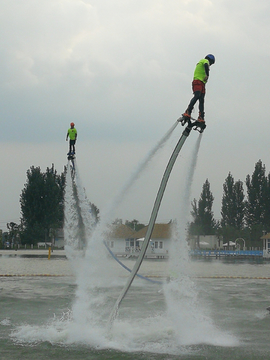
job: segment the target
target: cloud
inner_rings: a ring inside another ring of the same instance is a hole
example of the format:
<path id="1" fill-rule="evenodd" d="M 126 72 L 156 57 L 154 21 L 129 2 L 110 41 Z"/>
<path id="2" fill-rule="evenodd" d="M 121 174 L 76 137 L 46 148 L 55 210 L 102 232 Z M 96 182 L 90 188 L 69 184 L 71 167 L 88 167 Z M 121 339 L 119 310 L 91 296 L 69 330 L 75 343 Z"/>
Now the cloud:
<path id="1" fill-rule="evenodd" d="M 65 135 L 70 122 L 75 122 L 78 132 L 78 143 L 82 158 L 87 155 L 87 163 L 93 162 L 91 143 L 103 151 L 95 152 L 95 167 L 88 166 L 99 175 L 101 167 L 110 165 L 104 160 L 109 152 L 121 153 L 146 149 L 161 137 L 185 109 L 192 95 L 191 82 L 196 62 L 208 53 L 216 54 L 216 63 L 211 69 L 205 104 L 207 125 L 200 152 L 202 164 L 198 163 L 199 172 L 194 182 L 199 195 L 204 180 L 211 174 L 210 182 L 220 198 L 222 191 L 222 179 L 231 171 L 234 177 L 244 178 L 260 157 L 264 163 L 268 158 L 268 134 L 269 122 L 266 115 L 266 107 L 269 101 L 267 82 L 269 55 L 269 2 L 265 0 L 258 2 L 247 0 L 244 4 L 229 0 L 222 1 L 198 0 L 145 0 L 129 1 L 61 0 L 19 1 L 11 0 L 2 4 L 0 18 L 0 29 L 2 36 L 0 40 L 1 75 L 0 91 L 1 97 L 0 118 L 1 126 L 0 139 L 5 149 L 16 148 L 20 156 L 28 159 L 24 173 L 36 158 L 46 159 L 49 167 L 54 157 L 49 154 L 53 146 L 65 155 Z M 116 156 L 119 162 L 115 168 L 115 182 L 121 178 L 131 169 Z M 7 172 L 12 174 L 14 163 L 21 160 L 7 153 L 4 166 Z M 104 190 L 95 188 L 96 204 L 105 203 Z M 83 177 L 91 177 L 90 170 L 84 170 Z M 27 146 L 35 150 L 27 152 Z M 198 116 L 196 107 L 193 116 Z M 83 168 L 88 169 L 83 159 Z M 218 170 L 217 164 L 223 164 Z"/>

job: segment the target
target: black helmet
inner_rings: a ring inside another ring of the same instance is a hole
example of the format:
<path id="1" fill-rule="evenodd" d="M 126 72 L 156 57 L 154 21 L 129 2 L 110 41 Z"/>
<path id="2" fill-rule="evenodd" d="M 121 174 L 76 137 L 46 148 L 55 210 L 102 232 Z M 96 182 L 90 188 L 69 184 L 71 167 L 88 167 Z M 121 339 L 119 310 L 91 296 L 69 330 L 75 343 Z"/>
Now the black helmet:
<path id="1" fill-rule="evenodd" d="M 215 63 L 215 59 L 214 55 L 210 54 L 208 54 L 205 58 L 205 59 L 209 60 L 210 64 L 211 65 Z"/>

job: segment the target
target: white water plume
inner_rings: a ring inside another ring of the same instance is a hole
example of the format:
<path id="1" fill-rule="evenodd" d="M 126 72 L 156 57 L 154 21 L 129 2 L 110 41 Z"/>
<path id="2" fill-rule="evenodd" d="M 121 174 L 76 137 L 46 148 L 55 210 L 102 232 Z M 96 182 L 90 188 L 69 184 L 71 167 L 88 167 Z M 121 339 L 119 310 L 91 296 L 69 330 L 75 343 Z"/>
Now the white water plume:
<path id="1" fill-rule="evenodd" d="M 104 331 L 103 323 L 107 321 L 112 304 L 112 300 L 110 290 L 115 284 L 118 278 L 118 271 L 111 267 L 111 263 L 108 259 L 108 252 L 103 243 L 106 238 L 106 227 L 98 225 L 93 232 L 89 246 L 86 247 L 84 257 L 80 263 L 79 267 L 80 267 L 76 280 L 77 285 L 76 296 L 76 300 L 73 306 L 73 314 L 74 326 L 80 328 L 85 327 L 89 327 L 98 329 L 101 327 Z"/>
<path id="2" fill-rule="evenodd" d="M 81 177 L 80 179 L 79 172 L 76 160 L 74 158 L 75 170 L 75 183 L 77 188 L 77 192 L 82 219 L 84 225 L 86 240 L 87 242 L 90 238 L 92 232 L 95 225 L 95 219 L 93 215 L 92 215 L 90 203 L 87 197 L 85 189 L 82 184 Z"/>
<path id="3" fill-rule="evenodd" d="M 179 355 L 190 351 L 185 345 L 204 343 L 223 346 L 233 346 L 237 343 L 234 338 L 217 330 L 209 317 L 205 315 L 198 298 L 198 294 L 195 284 L 191 281 L 187 265 L 188 261 L 188 252 L 184 228 L 188 212 L 190 192 L 201 136 L 199 136 L 189 171 L 182 208 L 181 220 L 175 232 L 175 241 L 171 252 L 170 269 L 174 278 L 170 283 L 164 286 L 167 309 L 164 313 L 163 300 L 160 289 L 154 286 L 151 290 L 156 292 L 149 307 L 147 291 L 149 285 L 140 287 L 135 291 L 136 297 L 131 304 L 128 304 L 130 310 L 125 320 L 117 319 L 114 325 L 112 337 L 108 337 L 107 328 L 108 317 L 118 292 L 118 284 L 114 283 L 115 277 L 106 257 L 106 250 L 102 242 L 106 231 L 105 223 L 94 230 L 91 239 L 91 246 L 85 251 L 85 257 L 78 261 L 76 299 L 71 312 L 39 326 L 25 325 L 16 328 L 12 335 L 13 339 L 19 343 L 27 343 L 34 344 L 47 341 L 53 344 L 78 344 L 89 345 L 94 348 L 116 349 L 129 352 L 143 352 L 173 354 Z M 67 224 L 77 223 L 77 217 L 73 219 L 75 206 L 70 169 L 68 169 L 66 191 L 66 205 L 74 209 L 66 212 Z M 159 303 L 156 309 L 154 304 Z"/>
<path id="4" fill-rule="evenodd" d="M 173 273 L 181 274 L 185 271 L 186 267 L 185 263 L 189 260 L 188 251 L 188 247 L 186 239 L 186 226 L 187 226 L 190 204 L 191 191 L 194 175 L 196 168 L 198 156 L 202 135 L 200 134 L 195 144 L 195 146 L 191 156 L 191 160 L 190 160 L 183 191 L 181 192 L 180 207 L 180 214 L 175 225 L 174 230 L 170 252 L 170 257 L 169 266 Z M 181 265 L 181 269 L 177 268 Z M 181 258 L 182 262 L 178 260 Z M 182 268 L 182 263 L 184 265 Z"/>
<path id="5" fill-rule="evenodd" d="M 102 322 L 104 318 L 108 319 L 110 309 L 112 305 L 104 306 L 115 300 L 108 300 L 108 294 L 99 291 L 98 288 L 106 288 L 112 286 L 115 282 L 116 277 L 107 260 L 108 254 L 103 242 L 108 236 L 108 225 L 113 210 L 120 202 L 147 165 L 157 152 L 165 143 L 169 138 L 171 134 L 176 127 L 178 123 L 177 121 L 151 151 L 137 169 L 131 176 L 129 180 L 116 197 L 107 208 L 101 219 L 100 223 L 95 228 L 91 236 L 91 246 L 86 246 L 85 256 L 80 265 L 80 272 L 77 278 L 77 286 L 76 301 L 73 307 L 74 322 L 79 325 L 85 324 L 86 327 L 89 323 L 93 324 Z M 82 189 L 78 182 L 79 178 L 77 174 L 76 182 L 79 188 Z M 78 167 L 76 163 L 76 174 L 78 171 Z"/>
<path id="6" fill-rule="evenodd" d="M 214 334 L 216 330 L 209 317 L 205 315 L 199 305 L 197 290 L 188 273 L 188 250 L 185 238 L 185 228 L 189 205 L 190 194 L 201 138 L 201 134 L 196 144 L 192 157 L 185 187 L 181 210 L 181 220 L 177 227 L 174 235 L 173 248 L 171 252 L 170 269 L 173 280 L 168 284 L 164 285 L 164 294 L 166 299 L 167 309 L 162 318 L 162 322 L 166 324 L 168 334 L 168 341 L 172 344 L 181 345 L 219 342 L 215 337 L 212 342 L 210 334 Z M 72 326 L 69 330 L 69 337 L 78 337 L 78 341 L 87 341 L 96 339 L 98 334 L 99 346 L 110 343 L 110 347 L 122 348 L 122 321 L 116 321 L 112 340 L 107 338 L 106 328 L 109 314 L 114 301 L 111 292 L 116 286 L 114 273 L 110 267 L 110 262 L 106 260 L 107 254 L 103 242 L 106 236 L 107 227 L 105 222 L 101 222 L 94 231 L 91 238 L 91 245 L 85 250 L 85 255 L 80 264 L 80 270 L 77 277 L 77 282 L 76 300 L 72 308 L 73 318 Z M 135 343 L 133 326 L 130 334 L 125 331 L 126 345 L 131 346 Z M 158 318 L 150 320 L 149 326 L 155 329 Z M 139 337 L 136 341 L 143 341 Z M 148 347 L 144 342 L 143 346 Z"/>
<path id="7" fill-rule="evenodd" d="M 191 190 L 194 174 L 196 167 L 199 149 L 201 141 L 202 135 L 199 135 L 192 154 L 181 201 L 180 218 L 175 224 L 170 251 L 169 270 L 171 276 L 171 280 L 168 284 L 164 285 L 164 291 L 167 307 L 167 315 L 171 322 L 175 339 L 179 344 L 184 345 L 203 343 L 209 343 L 214 344 L 221 341 L 222 335 L 214 325 L 210 317 L 206 314 L 207 311 L 198 299 L 198 291 L 194 282 L 191 277 L 190 268 L 189 251 L 186 239 L 186 228 L 189 214 Z"/>
<path id="8" fill-rule="evenodd" d="M 76 202 L 74 197 L 72 180 L 70 164 L 68 162 L 67 169 L 66 177 L 65 198 L 64 214 L 65 218 L 64 225 L 64 230 L 65 248 L 67 256 L 69 259 L 73 257 L 75 253 L 79 246 L 79 237 L 78 239 L 79 231 L 79 220 L 77 211 L 76 206 Z"/>

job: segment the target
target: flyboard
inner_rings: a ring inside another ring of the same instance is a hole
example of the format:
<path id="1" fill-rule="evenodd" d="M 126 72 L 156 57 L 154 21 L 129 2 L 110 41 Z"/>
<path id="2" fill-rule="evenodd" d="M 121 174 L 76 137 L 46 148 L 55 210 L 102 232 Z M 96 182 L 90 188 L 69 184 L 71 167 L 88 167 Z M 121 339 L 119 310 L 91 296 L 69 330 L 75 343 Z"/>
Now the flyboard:
<path id="1" fill-rule="evenodd" d="M 75 160 L 74 162 L 75 158 L 75 154 L 74 152 L 70 152 L 67 154 L 68 156 L 67 158 L 69 162 L 70 160 L 72 165 L 72 170 L 75 171 Z"/>
<path id="2" fill-rule="evenodd" d="M 118 313 L 119 307 L 121 303 L 128 291 L 139 269 L 142 262 L 150 240 L 158 212 L 163 196 L 170 174 L 181 149 L 186 140 L 189 135 L 192 128 L 202 133 L 206 127 L 205 123 L 201 123 L 194 119 L 186 119 L 182 116 L 177 120 L 183 125 L 187 124 L 170 158 L 166 168 L 158 191 L 151 215 L 148 227 L 142 247 L 138 258 L 130 274 L 126 284 L 119 296 L 113 308 L 109 319 L 109 323 L 112 324 Z"/>

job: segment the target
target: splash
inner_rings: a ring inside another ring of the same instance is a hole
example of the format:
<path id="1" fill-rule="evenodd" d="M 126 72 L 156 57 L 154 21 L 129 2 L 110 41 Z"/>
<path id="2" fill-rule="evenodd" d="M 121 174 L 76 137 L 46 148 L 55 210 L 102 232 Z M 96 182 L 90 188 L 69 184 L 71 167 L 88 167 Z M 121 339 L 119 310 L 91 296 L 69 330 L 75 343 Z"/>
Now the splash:
<path id="1" fill-rule="evenodd" d="M 188 132 L 186 127 L 183 133 L 174 149 L 172 154 L 167 165 L 159 187 L 152 211 L 148 226 L 143 243 L 141 249 L 140 253 L 134 266 L 131 272 L 127 282 L 125 286 L 121 292 L 118 298 L 110 315 L 109 323 L 111 327 L 114 320 L 118 314 L 120 304 L 126 295 L 140 267 L 142 262 L 150 240 L 155 223 L 156 219 L 159 209 L 166 187 L 167 183 L 176 160 L 183 145 L 190 132 L 190 128 Z"/>
<path id="2" fill-rule="evenodd" d="M 164 291 L 167 307 L 166 314 L 171 323 L 173 334 L 177 343 L 183 345 L 188 345 L 204 343 L 218 345 L 225 345 L 227 340 L 229 344 L 232 339 L 230 335 L 223 333 L 216 328 L 207 312 L 206 307 L 198 300 L 198 291 L 196 285 L 192 279 L 192 274 L 188 245 L 186 239 L 187 234 L 185 229 L 188 220 L 191 191 L 194 175 L 196 168 L 198 156 L 202 135 L 199 135 L 192 153 L 190 164 L 186 177 L 182 199 L 180 202 L 181 206 L 180 211 L 180 218 L 174 223 L 174 227 L 170 252 L 169 265 L 169 272 L 171 275 L 171 281 L 164 285 Z"/>
<path id="3" fill-rule="evenodd" d="M 86 243 L 88 238 L 89 240 L 90 238 L 93 230 L 95 226 L 95 218 L 93 214 L 92 213 L 91 206 L 86 194 L 85 188 L 83 187 L 81 179 L 79 175 L 79 171 L 77 163 L 75 159 L 74 158 L 75 169 L 76 167 L 75 176 L 75 182 L 76 186 L 79 205 L 81 215 L 84 226 L 85 235 L 84 233 Z"/>
<path id="4" fill-rule="evenodd" d="M 68 163 L 67 168 L 66 178 L 65 197 L 65 204 L 64 213 L 65 217 L 64 228 L 65 248 L 67 256 L 70 260 L 75 255 L 76 251 L 79 247 L 79 220 L 78 213 L 76 208 L 76 204 L 73 191 L 73 186 L 70 166 Z"/>
<path id="5" fill-rule="evenodd" d="M 107 258 L 108 254 L 104 245 L 103 241 L 108 238 L 108 234 L 109 230 L 107 225 L 110 221 L 113 212 L 131 188 L 135 181 L 139 178 L 140 174 L 144 171 L 157 152 L 162 148 L 176 127 L 178 123 L 177 120 L 175 123 L 149 153 L 133 174 L 131 174 L 130 178 L 102 214 L 101 220 L 94 230 L 88 242 L 88 246 L 86 247 L 84 260 L 80 265 L 80 272 L 77 278 L 77 284 L 76 301 L 73 307 L 74 322 L 79 326 L 88 326 L 89 323 L 97 325 L 108 319 L 113 300 L 105 294 L 103 290 L 114 285 L 118 277 Z M 76 163 L 76 171 L 78 174 L 78 167 Z"/>
<path id="6" fill-rule="evenodd" d="M 17 342 L 31 345 L 46 341 L 55 344 L 81 344 L 100 349 L 116 349 L 129 352 L 137 351 L 170 354 L 191 353 L 185 346 L 191 344 L 208 343 L 224 346 L 233 346 L 237 344 L 234 338 L 217 330 L 199 302 L 196 285 L 191 281 L 188 266 L 188 251 L 185 239 L 184 225 L 189 205 L 190 191 L 195 169 L 201 136 L 199 136 L 195 149 L 188 175 L 182 209 L 181 220 L 174 233 L 174 250 L 170 262 L 170 270 L 174 279 L 161 290 L 158 284 L 144 285 L 143 280 L 139 280 L 134 287 L 124 310 L 124 317 L 115 320 L 112 337 L 108 337 L 107 328 L 107 323 L 110 311 L 118 295 L 120 283 L 112 268 L 102 241 L 106 235 L 107 228 L 105 219 L 95 228 L 87 239 L 87 243 L 91 245 L 86 248 L 84 255 L 77 263 L 78 268 L 76 280 L 77 287 L 75 300 L 71 311 L 57 319 L 56 317 L 44 324 L 32 326 L 28 325 L 17 326 L 11 336 Z M 79 211 L 77 203 L 81 204 L 82 218 L 89 231 L 92 225 L 87 206 L 86 196 L 78 172 L 75 180 L 78 190 L 78 199 L 74 193 L 74 185 L 70 170 L 68 168 L 66 191 L 66 206 L 65 210 L 66 222 L 65 229 L 71 250 L 75 251 L 77 242 L 79 225 Z M 137 179 L 153 156 L 153 149 L 136 173 Z M 125 194 L 130 188 L 134 180 L 133 175 L 130 180 L 120 193 Z M 121 200 L 120 194 L 112 205 L 112 209 Z M 166 301 L 166 309 L 164 312 L 164 296 Z M 152 303 L 148 295 L 153 296 Z M 78 167 L 76 163 L 76 172 Z"/>

